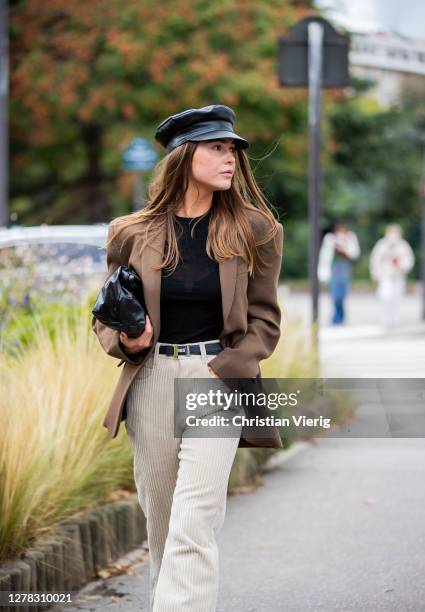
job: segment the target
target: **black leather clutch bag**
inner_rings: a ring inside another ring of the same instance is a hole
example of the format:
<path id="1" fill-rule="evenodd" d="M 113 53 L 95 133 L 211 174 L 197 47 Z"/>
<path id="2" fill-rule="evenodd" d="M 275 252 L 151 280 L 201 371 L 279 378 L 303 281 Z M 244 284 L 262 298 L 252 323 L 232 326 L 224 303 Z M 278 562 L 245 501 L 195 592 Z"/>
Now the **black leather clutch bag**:
<path id="1" fill-rule="evenodd" d="M 125 332 L 130 337 L 137 337 L 145 330 L 145 324 L 146 308 L 144 298 L 142 281 L 133 268 L 127 266 L 121 265 L 115 271 L 106 281 L 101 289 L 91 313 L 96 318 L 106 325 L 114 329 Z"/>

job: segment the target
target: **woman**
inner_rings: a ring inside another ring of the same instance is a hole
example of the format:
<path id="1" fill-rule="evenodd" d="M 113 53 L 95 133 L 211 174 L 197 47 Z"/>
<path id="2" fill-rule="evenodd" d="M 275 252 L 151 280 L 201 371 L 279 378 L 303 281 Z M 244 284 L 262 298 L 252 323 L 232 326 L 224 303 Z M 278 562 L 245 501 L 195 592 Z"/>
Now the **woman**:
<path id="1" fill-rule="evenodd" d="M 414 266 L 415 258 L 413 251 L 408 242 L 404 239 L 401 226 L 397 224 L 389 224 L 385 231 L 385 236 L 377 241 L 371 252 L 369 262 L 369 268 L 372 279 L 377 282 L 376 294 L 378 298 L 380 307 L 380 322 L 385 328 L 389 329 L 399 322 L 401 306 L 406 290 L 406 276 Z"/>
<path id="2" fill-rule="evenodd" d="M 131 265 L 142 278 L 148 315 L 144 332 L 135 340 L 93 319 L 93 328 L 106 352 L 125 364 L 104 422 L 113 437 L 117 435 L 120 423 L 123 418 L 134 452 L 134 475 L 140 503 L 146 517 L 150 565 L 150 602 L 154 612 L 179 611 L 214 612 L 218 593 L 218 555 L 216 536 L 224 520 L 229 473 L 238 447 L 259 446 L 282 448 L 278 428 L 241 426 L 234 428 L 231 436 L 207 437 L 199 430 L 195 436 L 187 430 L 175 438 L 174 419 L 174 378 L 205 379 L 216 379 L 261 377 L 259 362 L 272 353 L 279 339 L 281 315 L 277 299 L 277 288 L 282 256 L 283 227 L 274 218 L 254 180 L 245 151 L 249 143 L 233 131 L 235 113 L 228 106 L 212 105 L 198 109 L 189 109 L 168 118 L 159 125 L 155 137 L 169 152 L 156 167 L 147 205 L 141 210 L 115 220 L 110 224 L 107 246 L 108 276 L 121 264 Z"/>

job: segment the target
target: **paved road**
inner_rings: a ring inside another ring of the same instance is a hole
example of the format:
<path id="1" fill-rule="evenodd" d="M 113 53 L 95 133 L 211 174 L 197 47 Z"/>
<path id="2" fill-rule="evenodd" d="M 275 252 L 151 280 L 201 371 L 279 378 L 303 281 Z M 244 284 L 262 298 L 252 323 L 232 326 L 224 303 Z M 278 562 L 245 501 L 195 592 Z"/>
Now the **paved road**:
<path id="1" fill-rule="evenodd" d="M 372 439 L 321 439 L 317 445 L 310 445 L 264 477 L 263 485 L 256 492 L 229 498 L 225 524 L 219 535 L 221 584 L 218 612 L 404 612 L 425 610 L 425 530 L 423 510 L 425 506 L 425 441 L 421 439 L 376 440 Z M 69 610 L 110 610 L 132 612 L 147 610 L 147 567 L 146 563 L 133 566 L 134 576 L 118 576 L 89 589 L 95 598 Z"/>
<path id="2" fill-rule="evenodd" d="M 380 326 L 376 299 L 373 293 L 353 293 L 347 301 L 347 317 L 345 325 L 333 326 L 329 323 L 332 308 L 328 295 L 324 292 L 320 298 L 320 332 L 319 330 L 321 371 L 323 377 L 379 377 L 420 378 L 425 376 L 425 322 L 420 318 L 421 308 L 420 294 L 417 290 L 415 294 L 408 294 L 403 302 L 399 324 L 389 331 Z M 304 292 L 290 292 L 283 285 L 279 290 L 284 322 L 290 322 L 297 319 L 307 323 L 311 321 L 311 307 L 309 295 Z"/>
<path id="3" fill-rule="evenodd" d="M 230 504 L 227 524 L 221 538 L 222 570 L 221 612 L 230 610 L 264 612 L 344 612 L 425 610 L 425 534 L 423 512 L 425 497 L 425 440 L 321 439 L 319 444 L 294 457 L 279 470 L 267 476 L 263 488 L 253 495 L 239 497 Z"/>
<path id="4" fill-rule="evenodd" d="M 378 303 L 374 291 L 350 292 L 345 304 L 346 318 L 346 326 L 366 325 L 378 326 L 380 321 Z M 308 292 L 292 290 L 286 285 L 282 284 L 279 288 L 279 295 L 284 317 L 289 318 L 300 317 L 308 323 L 311 319 L 311 300 Z M 420 288 L 418 284 L 408 292 L 402 303 L 400 314 L 400 325 L 410 324 L 420 321 L 422 310 Z M 322 327 L 329 327 L 333 309 L 329 294 L 325 290 L 320 293 L 319 306 L 319 319 Z"/>
<path id="5" fill-rule="evenodd" d="M 322 376 L 327 377 L 376 378 L 423 378 L 425 374 L 425 323 L 403 324 L 390 333 L 384 331 L 375 325 L 360 325 L 343 328 L 323 328 L 320 332 L 320 355 Z"/>
<path id="6" fill-rule="evenodd" d="M 218 612 L 392 612 L 425 611 L 425 440 L 420 438 L 355 438 L 351 439 L 321 438 L 315 445 L 305 444 L 281 466 L 264 476 L 262 487 L 251 493 L 229 498 L 225 524 L 219 536 L 221 584 Z M 400 328 L 393 334 L 383 334 L 371 315 L 371 298 L 353 297 L 355 320 L 352 324 L 336 328 L 324 325 L 321 332 L 322 375 L 326 377 L 423 377 L 425 370 L 425 327 L 414 314 L 419 312 L 417 298 L 408 301 Z M 123 575 L 89 585 L 81 594 L 91 592 L 92 598 L 66 611 L 83 610 L 129 612 L 146 612 L 148 566 L 145 561 L 130 567 L 131 575 Z M 291 296 L 289 311 L 308 315 L 308 295 Z"/>

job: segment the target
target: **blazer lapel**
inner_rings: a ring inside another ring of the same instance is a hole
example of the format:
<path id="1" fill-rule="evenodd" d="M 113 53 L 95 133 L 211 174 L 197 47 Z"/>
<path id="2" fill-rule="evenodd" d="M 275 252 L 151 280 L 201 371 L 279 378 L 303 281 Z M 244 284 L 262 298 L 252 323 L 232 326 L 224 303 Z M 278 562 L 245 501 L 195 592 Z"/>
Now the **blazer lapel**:
<path id="1" fill-rule="evenodd" d="M 155 342 L 157 341 L 160 331 L 160 301 L 161 279 L 161 270 L 155 270 L 152 268 L 161 265 L 166 232 L 164 228 L 149 245 L 144 248 L 142 255 L 140 264 L 146 307 L 153 325 Z M 236 282 L 237 268 L 237 257 L 234 256 L 228 259 L 219 261 L 219 272 L 221 289 L 224 327 L 233 302 Z"/>

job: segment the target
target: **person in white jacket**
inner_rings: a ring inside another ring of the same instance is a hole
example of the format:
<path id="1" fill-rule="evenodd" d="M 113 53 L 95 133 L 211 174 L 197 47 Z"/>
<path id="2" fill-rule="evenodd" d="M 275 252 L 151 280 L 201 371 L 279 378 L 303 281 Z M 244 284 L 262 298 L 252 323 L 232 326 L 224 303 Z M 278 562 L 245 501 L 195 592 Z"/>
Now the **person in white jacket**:
<path id="1" fill-rule="evenodd" d="M 414 265 L 415 259 L 413 252 L 408 242 L 402 238 L 402 228 L 397 224 L 391 224 L 386 227 L 385 236 L 377 241 L 371 252 L 369 263 L 370 274 L 373 280 L 377 282 L 376 294 L 379 301 L 380 319 L 382 325 L 388 328 L 399 322 L 401 303 L 405 293 L 407 275 Z"/>
<path id="2" fill-rule="evenodd" d="M 329 287 L 334 306 L 334 312 L 331 323 L 335 325 L 343 323 L 345 319 L 344 301 L 347 295 L 349 289 L 351 273 L 351 262 L 360 256 L 360 246 L 356 235 L 353 231 L 349 230 L 343 222 L 337 222 L 334 226 L 333 231 L 326 234 L 323 239 L 319 253 L 318 270 L 318 277 L 320 282 L 329 283 Z"/>

